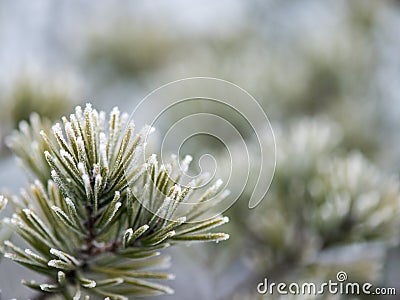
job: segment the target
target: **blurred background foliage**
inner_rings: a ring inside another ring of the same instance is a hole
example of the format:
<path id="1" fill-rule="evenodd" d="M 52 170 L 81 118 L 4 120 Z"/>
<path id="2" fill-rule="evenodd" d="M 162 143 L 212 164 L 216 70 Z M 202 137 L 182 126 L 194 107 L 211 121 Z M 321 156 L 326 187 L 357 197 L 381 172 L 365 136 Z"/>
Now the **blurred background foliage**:
<path id="1" fill-rule="evenodd" d="M 0 0 L 0 106 L 0 125 L 1 149 L 0 188 L 17 189 L 24 184 L 5 145 L 5 138 L 33 111 L 51 120 L 70 114 L 74 104 L 90 101 L 104 111 L 116 105 L 129 113 L 145 95 L 167 82 L 191 76 L 211 76 L 231 81 L 245 89 L 258 100 L 270 119 L 277 138 L 277 164 L 276 175 L 266 200 L 254 210 L 248 210 L 246 198 L 251 191 L 246 190 L 239 201 L 229 210 L 231 239 L 224 245 L 224 254 L 215 255 L 212 248 L 192 247 L 173 254 L 173 272 L 178 275 L 174 285 L 177 299 L 187 299 L 188 295 L 195 299 L 256 299 L 255 286 L 265 277 L 281 280 L 332 279 L 336 271 L 343 269 L 356 281 L 370 280 L 377 284 L 399 287 L 400 250 L 396 247 L 399 237 L 399 192 L 397 176 L 400 169 L 400 146 L 398 132 L 400 125 L 400 5 L 398 1 L 331 0 L 327 1 L 307 0 L 300 1 L 252 0 L 186 2 L 181 0 L 124 3 L 116 6 L 112 1 L 53 2 L 45 0 L 29 4 L 19 1 Z M 22 269 L 8 271 L 10 266 L 2 261 L 0 267 L 0 287 L 6 299 L 26 295 L 13 295 L 15 278 L 21 278 Z M 227 169 L 222 153 L 219 159 L 220 173 Z M 201 141 L 189 150 L 212 147 Z M 165 127 L 171 126 L 171 119 L 165 118 Z M 232 116 L 234 124 L 242 124 Z"/>

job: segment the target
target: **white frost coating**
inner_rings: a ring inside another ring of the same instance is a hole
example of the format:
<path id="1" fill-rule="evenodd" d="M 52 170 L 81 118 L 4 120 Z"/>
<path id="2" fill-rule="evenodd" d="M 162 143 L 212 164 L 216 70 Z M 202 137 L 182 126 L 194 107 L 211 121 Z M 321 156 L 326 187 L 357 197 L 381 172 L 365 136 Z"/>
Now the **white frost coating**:
<path id="1" fill-rule="evenodd" d="M 134 122 L 130 122 L 127 127 L 128 127 L 128 129 L 132 132 L 134 132 L 135 128 L 135 126 Z"/>
<path id="2" fill-rule="evenodd" d="M 14 245 L 10 242 L 12 241 L 7 240 L 3 242 L 5 243 L 4 244 L 8 247 L 13 247 Z"/>
<path id="3" fill-rule="evenodd" d="M 129 114 L 127 113 L 122 113 L 120 120 L 121 118 L 121 124 L 125 124 L 129 117 Z"/>
<path id="4" fill-rule="evenodd" d="M 175 221 L 180 224 L 181 224 L 186 222 L 187 218 L 184 216 L 179 218 Z"/>
<path id="5" fill-rule="evenodd" d="M 34 256 L 38 258 L 40 257 L 31 250 L 29 249 L 24 249 L 24 251 L 27 255 Z"/>
<path id="6" fill-rule="evenodd" d="M 45 130 L 40 130 L 39 134 L 43 137 L 46 136 L 46 135 L 44 131 Z"/>
<path id="7" fill-rule="evenodd" d="M 98 115 L 98 119 L 100 128 L 103 129 L 104 129 L 105 121 L 106 119 L 106 115 L 104 111 L 100 111 Z"/>
<path id="8" fill-rule="evenodd" d="M 149 165 L 152 165 L 157 163 L 157 158 L 156 154 L 152 154 L 149 159 L 148 162 Z"/>
<path id="9" fill-rule="evenodd" d="M 76 138 L 75 136 L 75 132 L 73 131 L 71 122 L 66 122 L 64 126 L 65 128 L 66 133 L 71 136 L 75 138 Z"/>
<path id="10" fill-rule="evenodd" d="M 82 117 L 82 110 L 81 105 L 80 107 L 79 105 L 75 107 L 75 115 L 79 117 Z"/>
<path id="11" fill-rule="evenodd" d="M 22 210 L 27 216 L 31 215 L 31 210 L 26 208 Z"/>
<path id="12" fill-rule="evenodd" d="M 81 176 L 82 175 L 86 174 L 86 172 L 84 164 L 81 162 L 79 162 L 77 166 L 79 171 L 81 172 Z"/>
<path id="13" fill-rule="evenodd" d="M 100 186 L 102 182 L 102 177 L 99 173 L 97 176 L 96 174 L 95 180 L 95 184 L 96 186 Z"/>
<path id="14" fill-rule="evenodd" d="M 81 136 L 78 136 L 78 137 L 76 141 L 76 145 L 77 143 L 78 149 L 79 149 L 83 151 L 85 151 L 84 144 L 83 140 Z"/>
<path id="15" fill-rule="evenodd" d="M 68 255 L 68 256 L 61 251 L 54 248 L 51 248 L 50 251 L 51 254 L 56 256 L 62 260 L 67 263 L 72 263 L 76 265 L 80 264 L 79 263 L 74 257 Z"/>
<path id="16" fill-rule="evenodd" d="M 73 202 L 70 198 L 66 197 L 65 200 L 68 206 L 69 206 L 75 209 L 75 206 Z"/>
<path id="17" fill-rule="evenodd" d="M 63 211 L 61 210 L 62 209 L 54 205 L 52 206 L 51 207 L 51 208 L 54 212 L 59 213 L 63 215 L 65 215 Z"/>
<path id="18" fill-rule="evenodd" d="M 119 116 L 120 112 L 117 106 L 113 107 L 113 108 L 111 112 L 111 115 L 114 115 Z"/>
<path id="19" fill-rule="evenodd" d="M 82 178 L 84 182 L 85 186 L 86 187 L 90 188 L 90 179 L 88 175 L 89 174 L 84 174 L 83 173 Z"/>
<path id="20" fill-rule="evenodd" d="M 98 175 L 100 171 L 99 164 L 95 163 L 94 162 L 92 172 L 92 176 L 96 176 Z"/>
<path id="21" fill-rule="evenodd" d="M 60 123 L 56 123 L 56 124 L 52 126 L 52 130 L 54 134 L 59 136 L 61 139 L 63 134 Z"/>
<path id="22" fill-rule="evenodd" d="M 8 252 L 4 254 L 4 257 L 9 259 L 13 259 L 17 256 L 15 254 L 9 253 Z"/>
<path id="23" fill-rule="evenodd" d="M 86 111 L 87 110 L 89 112 L 93 111 L 92 110 L 92 104 L 90 103 L 86 103 L 85 110 Z"/>
<path id="24" fill-rule="evenodd" d="M 182 170 L 185 174 L 188 171 L 190 163 L 192 162 L 193 158 L 191 155 L 186 155 L 182 162 L 181 167 Z"/>
<path id="25" fill-rule="evenodd" d="M 106 136 L 104 132 L 100 132 L 99 137 L 100 143 L 99 145 L 101 152 L 104 148 L 104 152 L 105 151 L 107 144 L 107 140 Z"/>
<path id="26" fill-rule="evenodd" d="M 44 154 L 46 158 L 47 159 L 51 159 L 52 161 L 52 157 L 50 153 L 46 150 L 45 152 L 44 150 Z"/>
<path id="27" fill-rule="evenodd" d="M 88 288 L 92 288 L 96 287 L 96 282 L 92 280 L 93 281 L 88 282 L 90 283 L 85 283 L 84 286 Z"/>
<path id="28" fill-rule="evenodd" d="M 59 268 L 59 265 L 57 260 L 50 260 L 47 265 L 51 267 L 58 268 Z"/>
<path id="29" fill-rule="evenodd" d="M 175 193 L 179 195 L 180 193 L 181 195 L 181 187 L 179 185 L 175 184 L 173 188 L 174 190 L 174 195 Z"/>
<path id="30" fill-rule="evenodd" d="M 31 189 L 35 188 L 36 187 L 41 188 L 39 189 L 43 189 L 43 186 L 41 182 L 37 179 L 35 179 L 33 183 L 35 184 L 31 185 Z"/>
<path id="31" fill-rule="evenodd" d="M 60 155 L 62 156 L 66 156 L 70 154 L 63 149 L 60 149 Z"/>

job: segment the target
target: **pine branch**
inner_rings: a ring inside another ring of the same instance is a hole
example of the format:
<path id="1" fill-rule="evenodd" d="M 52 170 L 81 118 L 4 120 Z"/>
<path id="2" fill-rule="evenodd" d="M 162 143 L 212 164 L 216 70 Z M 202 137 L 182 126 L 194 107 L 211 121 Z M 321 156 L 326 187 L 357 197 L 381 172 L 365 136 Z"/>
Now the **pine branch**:
<path id="1" fill-rule="evenodd" d="M 175 155 L 166 165 L 160 165 L 155 154 L 143 162 L 144 137 L 152 128 L 146 127 L 135 135 L 133 123 L 127 124 L 127 114 L 120 114 L 116 108 L 111 112 L 107 131 L 105 113 L 99 113 L 88 104 L 84 110 L 78 107 L 69 119 L 63 118 L 63 124 L 56 124 L 51 128 L 40 131 L 42 146 L 34 149 L 38 152 L 28 156 L 26 142 L 36 141 L 37 132 L 28 126 L 23 133 L 15 133 L 9 143 L 33 174 L 38 178 L 22 195 L 24 202 L 14 201 L 15 211 L 11 218 L 3 220 L 31 247 L 23 250 L 9 241 L 4 242 L 5 256 L 20 264 L 46 276 L 49 280 L 42 284 L 24 281 L 25 285 L 46 295 L 53 294 L 69 299 L 70 295 L 76 300 L 88 296 L 115 299 L 126 299 L 133 295 L 155 295 L 174 292 L 169 288 L 151 281 L 155 279 L 173 279 L 172 275 L 151 271 L 168 265 L 168 258 L 160 255 L 160 250 L 181 242 L 219 242 L 230 237 L 224 233 L 209 232 L 214 228 L 228 222 L 227 218 L 217 216 L 203 222 L 194 222 L 208 212 L 212 202 L 220 201 L 225 194 L 214 197 L 220 191 L 221 182 L 217 183 L 201 194 L 190 186 L 198 186 L 203 177 L 186 186 L 182 185 L 183 172 Z M 39 158 L 48 163 L 49 169 L 36 166 Z M 190 161 L 188 156 L 180 165 L 188 165 Z M 191 203 L 188 209 L 181 207 L 186 203 Z"/>

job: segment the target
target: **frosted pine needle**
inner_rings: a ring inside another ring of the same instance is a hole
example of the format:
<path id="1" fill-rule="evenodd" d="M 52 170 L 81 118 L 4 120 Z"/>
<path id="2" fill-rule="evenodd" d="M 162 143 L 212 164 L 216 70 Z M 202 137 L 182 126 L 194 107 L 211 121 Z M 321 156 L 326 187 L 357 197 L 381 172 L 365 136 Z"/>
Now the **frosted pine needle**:
<path id="1" fill-rule="evenodd" d="M 199 223 L 194 223 L 194 218 L 207 212 L 208 208 L 200 204 L 211 200 L 214 195 L 220 191 L 221 185 L 219 181 L 203 193 L 194 193 L 190 186 L 182 186 L 181 179 L 189 167 L 191 156 L 185 157 L 180 165 L 176 156 L 162 166 L 158 161 L 155 154 L 144 160 L 142 156 L 145 145 L 145 136 L 154 129 L 146 126 L 135 135 L 133 123 L 127 125 L 128 115 L 120 113 L 117 108 L 113 108 L 107 123 L 104 112 L 98 112 L 88 103 L 85 108 L 76 107 L 74 114 L 51 127 L 40 120 L 37 115 L 32 115 L 30 127 L 27 123 L 21 124 L 20 131 L 13 134 L 8 143 L 34 176 L 38 178 L 22 196 L 22 201 L 15 202 L 15 212 L 11 219 L 6 219 L 2 222 L 10 227 L 30 246 L 24 251 L 9 241 L 4 242 L 5 256 L 46 277 L 46 282 L 23 281 L 23 284 L 41 293 L 50 293 L 66 299 L 87 299 L 91 296 L 109 299 L 127 299 L 137 295 L 155 295 L 173 292 L 170 288 L 151 281 L 155 279 L 172 279 L 173 275 L 153 272 L 149 270 L 164 266 L 169 258 L 159 255 L 161 250 L 180 241 L 187 242 L 210 241 L 217 242 L 228 239 L 228 234 L 209 231 L 214 228 L 228 222 L 227 218 L 217 216 Z M 186 217 L 178 214 L 179 206 L 185 202 L 192 203 Z M 8 200 L 0 196 L 0 209 L 4 208 Z M 203 178 L 191 184 L 195 187 Z"/>

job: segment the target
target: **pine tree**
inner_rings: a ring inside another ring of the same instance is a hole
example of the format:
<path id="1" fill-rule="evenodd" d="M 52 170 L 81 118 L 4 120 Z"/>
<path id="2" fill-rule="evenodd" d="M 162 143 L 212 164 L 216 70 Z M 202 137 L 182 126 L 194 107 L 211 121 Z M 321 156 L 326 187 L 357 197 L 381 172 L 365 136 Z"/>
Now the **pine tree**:
<path id="1" fill-rule="evenodd" d="M 173 294 L 173 289 L 154 281 L 174 278 L 171 274 L 153 271 L 164 267 L 168 262 L 168 258 L 160 254 L 163 249 L 181 242 L 223 241 L 229 238 L 228 234 L 211 232 L 210 230 L 227 222 L 228 218 L 218 215 L 211 218 L 203 218 L 214 204 L 222 199 L 226 194 L 220 192 L 221 181 L 217 182 L 201 194 L 195 188 L 206 178 L 200 178 L 184 185 L 182 177 L 190 162 L 190 156 L 180 161 L 173 155 L 168 163 L 160 164 L 155 154 L 142 161 L 146 134 L 152 129 L 147 126 L 134 136 L 134 127 L 126 114 L 121 114 L 115 107 L 110 114 L 107 131 L 105 112 L 97 112 L 89 103 L 83 111 L 78 105 L 69 119 L 63 117 L 61 122 L 50 127 L 35 114 L 31 116 L 30 125 L 26 122 L 20 123 L 20 129 L 11 136 L 8 143 L 35 180 L 19 197 L 11 197 L 14 214 L 1 222 L 7 225 L 29 245 L 25 250 L 9 240 L 5 241 L 2 250 L 4 256 L 46 277 L 46 282 L 22 281 L 24 285 L 38 291 L 37 298 L 56 297 L 64 299 L 127 299 L 139 295 Z M 192 203 L 189 209 L 181 210 L 181 203 Z M 6 198 L 0 197 L 0 209 L 6 205 Z"/>

